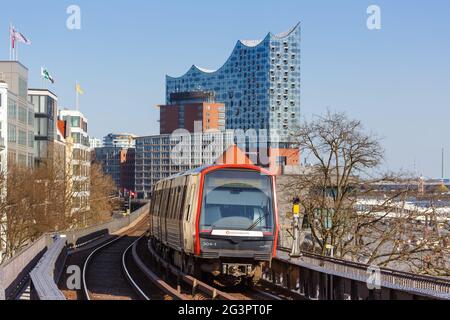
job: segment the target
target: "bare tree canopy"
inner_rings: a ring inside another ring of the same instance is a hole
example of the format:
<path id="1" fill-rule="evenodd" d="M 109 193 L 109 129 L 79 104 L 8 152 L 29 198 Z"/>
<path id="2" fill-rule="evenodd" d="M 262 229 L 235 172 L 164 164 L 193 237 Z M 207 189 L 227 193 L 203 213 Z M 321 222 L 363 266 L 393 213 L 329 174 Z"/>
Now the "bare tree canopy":
<path id="1" fill-rule="evenodd" d="M 4 194 L 0 199 L 0 221 L 5 232 L 4 236 L 0 237 L 1 247 L 5 253 L 2 259 L 7 259 L 45 233 L 84 228 L 110 220 L 113 210 L 117 209 L 116 188 L 111 177 L 104 174 L 98 164 L 92 167 L 89 181 L 90 201 L 82 206 L 74 206 L 77 192 L 79 192 L 73 173 L 64 161 L 47 161 L 34 168 L 29 168 L 16 165 L 10 165 L 7 172 L 0 175 L 0 190 L 4 190 Z"/>
<path id="2" fill-rule="evenodd" d="M 431 205 L 426 209 L 411 206 L 407 200 L 417 197 L 417 189 L 407 183 L 410 179 L 400 174 L 376 174 L 384 158 L 384 152 L 380 142 L 374 135 L 366 133 L 360 121 L 349 119 L 346 114 L 328 112 L 325 116 L 303 124 L 291 134 L 301 150 L 303 157 L 308 159 L 311 164 L 303 169 L 302 174 L 290 176 L 284 179 L 281 185 L 282 192 L 292 199 L 299 197 L 304 215 L 304 223 L 309 240 L 303 244 L 304 248 L 326 255 L 332 250 L 334 256 L 345 259 L 383 266 L 400 266 L 411 271 L 444 275 L 449 275 L 448 263 L 448 233 L 444 232 L 448 226 L 448 220 L 439 220 L 435 208 Z M 378 186 L 389 183 L 402 183 L 408 187 L 387 192 Z"/>

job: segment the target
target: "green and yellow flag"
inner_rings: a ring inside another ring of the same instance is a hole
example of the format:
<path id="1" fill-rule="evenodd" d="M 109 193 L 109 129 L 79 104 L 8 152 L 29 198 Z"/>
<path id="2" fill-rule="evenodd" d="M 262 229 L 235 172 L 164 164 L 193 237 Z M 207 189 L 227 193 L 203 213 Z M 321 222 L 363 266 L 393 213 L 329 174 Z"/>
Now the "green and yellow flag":
<path id="1" fill-rule="evenodd" d="M 77 83 L 76 86 L 76 92 L 81 95 L 84 95 L 84 91 L 81 87 L 80 84 Z"/>

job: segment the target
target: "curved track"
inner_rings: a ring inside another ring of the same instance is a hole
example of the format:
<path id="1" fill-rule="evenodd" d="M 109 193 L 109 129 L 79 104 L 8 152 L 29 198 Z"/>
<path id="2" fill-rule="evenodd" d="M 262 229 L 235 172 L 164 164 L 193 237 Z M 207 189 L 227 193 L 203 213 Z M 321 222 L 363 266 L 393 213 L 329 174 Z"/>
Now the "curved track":
<path id="1" fill-rule="evenodd" d="M 87 300 L 145 300 L 149 299 L 148 297 L 133 279 L 130 272 L 127 264 L 129 251 L 138 240 L 147 230 L 147 218 L 122 235 L 93 250 L 84 263 L 82 275 L 84 295 Z"/>

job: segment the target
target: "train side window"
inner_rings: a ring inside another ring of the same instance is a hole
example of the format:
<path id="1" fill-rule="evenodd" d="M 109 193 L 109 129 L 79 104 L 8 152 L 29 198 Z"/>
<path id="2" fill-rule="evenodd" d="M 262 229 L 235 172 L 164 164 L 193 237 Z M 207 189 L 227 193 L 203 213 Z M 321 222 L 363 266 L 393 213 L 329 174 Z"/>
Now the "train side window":
<path id="1" fill-rule="evenodd" d="M 168 200 L 169 204 L 169 208 L 167 216 L 170 219 L 172 219 L 173 215 L 173 212 L 175 208 L 177 193 L 177 187 L 172 187 L 171 190 L 170 199 Z"/>
<path id="2" fill-rule="evenodd" d="M 167 200 L 166 194 L 167 196 L 167 188 L 166 190 L 165 188 L 161 190 L 160 206 L 159 215 L 161 217 L 163 217 L 165 215 Z"/>
<path id="3" fill-rule="evenodd" d="M 158 190 L 157 200 L 156 209 L 156 216 L 160 216 L 161 210 L 161 204 L 162 190 Z"/>
<path id="4" fill-rule="evenodd" d="M 182 209 L 182 206 L 183 188 L 184 187 L 180 186 L 178 188 L 178 193 L 176 209 L 174 213 L 174 219 L 179 220 L 180 213 Z"/>
<path id="5" fill-rule="evenodd" d="M 187 197 L 187 208 L 186 221 L 190 221 L 191 216 L 192 206 L 194 191 L 195 189 L 193 185 L 191 184 L 189 188 L 189 191 Z"/>
<path id="6" fill-rule="evenodd" d="M 153 210 L 155 202 L 154 201 L 154 192 L 153 192 L 151 197 L 150 200 L 150 210 L 149 208 L 150 215 L 153 215 Z"/>
<path id="7" fill-rule="evenodd" d="M 165 196 L 164 201 L 165 205 L 164 206 L 163 217 L 167 217 L 169 213 L 169 202 L 171 197 L 171 193 L 172 189 L 171 190 L 170 186 L 166 189 L 165 190 Z"/>
<path id="8" fill-rule="evenodd" d="M 171 211 L 172 205 L 172 188 L 169 188 L 167 197 L 165 201 L 167 203 L 166 206 L 165 215 L 163 215 L 167 218 L 170 218 Z"/>
<path id="9" fill-rule="evenodd" d="M 178 186 L 174 189 L 175 193 L 174 194 L 173 205 L 171 218 L 174 219 L 175 219 L 177 209 L 178 205 L 179 189 L 181 188 Z"/>
<path id="10" fill-rule="evenodd" d="M 185 206 L 186 196 L 186 190 L 187 188 L 185 184 L 184 187 L 183 186 L 182 191 L 180 197 L 180 205 L 179 207 L 177 220 L 181 220 L 183 219 L 183 215 Z"/>

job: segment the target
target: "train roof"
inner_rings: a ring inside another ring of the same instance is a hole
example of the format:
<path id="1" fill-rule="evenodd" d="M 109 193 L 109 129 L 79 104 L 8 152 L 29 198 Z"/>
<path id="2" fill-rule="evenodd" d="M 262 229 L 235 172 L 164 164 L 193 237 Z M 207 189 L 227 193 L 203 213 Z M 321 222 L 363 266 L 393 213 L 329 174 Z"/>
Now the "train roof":
<path id="1" fill-rule="evenodd" d="M 263 168 L 258 166 L 245 164 L 239 165 L 235 164 L 223 165 L 211 164 L 213 165 L 207 165 L 201 166 L 197 168 L 189 170 L 185 172 L 173 175 L 164 179 L 160 180 L 160 182 L 163 181 L 170 180 L 181 177 L 186 176 L 200 174 L 205 171 L 209 169 L 214 167 L 218 167 L 221 169 L 234 168 L 239 169 L 251 169 L 260 171 L 264 171 L 266 174 L 270 175 L 274 175 L 267 170 Z"/>

